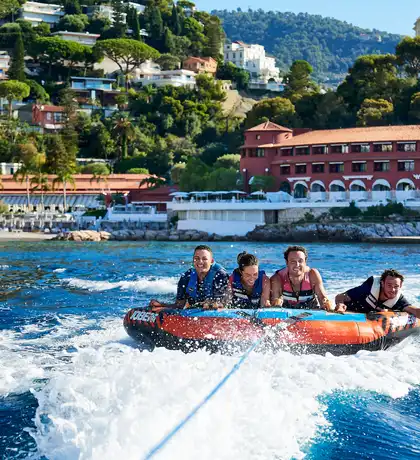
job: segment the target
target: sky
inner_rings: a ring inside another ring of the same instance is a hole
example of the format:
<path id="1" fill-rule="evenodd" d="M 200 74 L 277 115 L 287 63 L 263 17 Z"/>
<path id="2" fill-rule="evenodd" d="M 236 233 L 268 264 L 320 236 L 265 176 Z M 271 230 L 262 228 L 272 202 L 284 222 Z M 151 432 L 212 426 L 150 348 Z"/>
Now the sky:
<path id="1" fill-rule="evenodd" d="M 379 30 L 397 34 L 414 36 L 413 26 L 416 20 L 420 15 L 420 0 L 414 0 L 291 0 L 287 1 L 283 0 L 195 0 L 197 8 L 206 11 L 218 9 L 236 10 L 239 6 L 244 12 L 249 8 L 254 10 L 259 9 L 267 10 L 287 11 L 296 13 L 303 12 L 336 18 L 360 27 Z"/>

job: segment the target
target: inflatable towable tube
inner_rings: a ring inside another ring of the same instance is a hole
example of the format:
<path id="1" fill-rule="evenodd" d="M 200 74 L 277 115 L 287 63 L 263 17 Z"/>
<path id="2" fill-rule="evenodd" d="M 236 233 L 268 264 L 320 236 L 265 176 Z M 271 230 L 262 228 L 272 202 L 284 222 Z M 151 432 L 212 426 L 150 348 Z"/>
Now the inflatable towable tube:
<path id="1" fill-rule="evenodd" d="M 350 312 L 343 314 L 332 313 L 321 310 L 303 310 L 276 308 L 267 308 L 255 310 L 224 309 L 218 310 L 187 309 L 183 310 L 163 308 L 157 311 L 143 308 L 135 308 L 128 311 L 124 319 L 124 327 L 130 336 L 152 348 L 158 346 L 170 349 L 179 349 L 185 352 L 193 351 L 203 347 L 209 350 L 226 352 L 244 349 L 265 335 L 263 349 L 284 349 L 293 351 L 313 353 L 351 354 L 363 349 L 374 350 L 384 349 L 402 340 L 411 334 L 420 331 L 420 320 L 413 316 L 402 312 L 373 312 L 368 315 Z"/>

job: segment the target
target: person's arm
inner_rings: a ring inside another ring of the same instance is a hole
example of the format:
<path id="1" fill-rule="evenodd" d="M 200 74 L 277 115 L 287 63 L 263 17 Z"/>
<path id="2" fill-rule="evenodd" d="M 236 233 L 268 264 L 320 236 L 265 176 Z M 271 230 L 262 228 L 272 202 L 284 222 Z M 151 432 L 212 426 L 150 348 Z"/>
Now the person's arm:
<path id="1" fill-rule="evenodd" d="M 364 282 L 360 285 L 345 292 L 337 295 L 335 298 L 335 311 L 340 312 L 345 312 L 352 301 L 356 301 L 360 298 L 365 298 L 370 292 L 373 282 L 373 277 L 370 277 Z"/>
<path id="2" fill-rule="evenodd" d="M 419 319 L 420 319 L 420 308 L 412 305 L 402 294 L 400 298 L 393 309 L 403 311 L 414 316 Z"/>
<path id="3" fill-rule="evenodd" d="M 188 284 L 189 278 L 190 277 L 185 274 L 181 276 L 181 277 L 178 283 L 177 289 L 177 293 L 175 303 L 163 303 L 155 299 L 152 299 L 149 304 L 152 309 L 157 308 L 155 309 L 162 308 L 171 308 L 182 309 L 185 307 L 187 298 L 186 293 L 186 288 Z"/>
<path id="4" fill-rule="evenodd" d="M 415 316 L 416 318 L 420 319 L 420 308 L 415 306 L 409 305 L 403 309 L 403 311 Z"/>
<path id="5" fill-rule="evenodd" d="M 263 277 L 263 284 L 260 305 L 262 308 L 271 306 L 270 299 L 270 280 L 265 274 Z"/>
<path id="6" fill-rule="evenodd" d="M 309 277 L 314 290 L 320 304 L 322 308 L 328 311 L 334 311 L 334 308 L 327 296 L 325 289 L 323 285 L 322 277 L 317 269 L 311 269 L 309 273 Z"/>
<path id="7" fill-rule="evenodd" d="M 336 305 L 340 304 L 344 304 L 350 302 L 351 300 L 351 299 L 347 294 L 347 292 L 346 292 L 336 295 L 335 299 Z"/>
<path id="8" fill-rule="evenodd" d="M 273 306 L 277 306 L 281 307 L 283 304 L 283 295 L 282 287 L 279 275 L 276 273 L 270 278 L 271 292 L 271 305 Z"/>
<path id="9" fill-rule="evenodd" d="M 186 299 L 179 300 L 177 299 L 174 303 L 168 304 L 170 303 L 163 303 L 158 300 L 154 299 L 151 299 L 150 303 L 149 301 L 149 306 L 152 307 L 152 311 L 154 309 L 165 308 L 172 309 L 170 308 L 182 309 L 184 308 L 186 303 Z"/>
<path id="10" fill-rule="evenodd" d="M 222 271 L 215 275 L 213 283 L 213 294 L 211 299 L 206 299 L 203 303 L 203 309 L 214 309 L 223 308 L 229 303 L 230 293 L 229 275 L 226 272 Z"/>

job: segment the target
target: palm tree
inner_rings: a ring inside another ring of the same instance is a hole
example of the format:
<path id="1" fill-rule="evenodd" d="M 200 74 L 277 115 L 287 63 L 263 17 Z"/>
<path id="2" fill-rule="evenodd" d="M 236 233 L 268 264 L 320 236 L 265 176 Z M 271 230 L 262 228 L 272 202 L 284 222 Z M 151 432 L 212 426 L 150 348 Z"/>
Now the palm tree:
<path id="1" fill-rule="evenodd" d="M 126 114 L 122 113 L 121 114 L 117 114 L 114 120 L 114 126 L 112 127 L 112 131 L 116 136 L 119 142 L 120 146 L 120 160 L 125 159 L 128 155 L 128 141 L 134 138 L 135 134 L 134 126 L 129 118 Z"/>
<path id="2" fill-rule="evenodd" d="M 48 176 L 43 169 L 46 162 L 46 157 L 45 153 L 39 153 L 34 157 L 33 166 L 34 166 L 33 175 L 30 180 L 30 184 L 33 186 L 31 191 L 40 190 L 41 194 L 41 201 L 42 209 L 44 212 L 44 192 L 50 190 L 49 184 L 49 180 Z"/>
<path id="3" fill-rule="evenodd" d="M 67 184 L 71 184 L 73 186 L 73 190 L 75 190 L 76 189 L 75 182 L 72 171 L 66 170 L 67 171 L 62 171 L 58 173 L 57 172 L 57 177 L 53 180 L 52 187 L 54 190 L 55 185 L 61 183 L 63 184 L 63 202 L 64 212 L 66 212 L 67 208 L 67 197 L 66 192 L 67 188 Z"/>
<path id="4" fill-rule="evenodd" d="M 157 94 L 157 89 L 155 86 L 151 85 L 146 85 L 142 87 L 141 91 L 144 95 L 148 103 L 150 104 L 153 98 L 153 96 Z"/>
<path id="5" fill-rule="evenodd" d="M 25 181 L 26 185 L 27 202 L 28 212 L 30 208 L 30 179 L 31 175 L 35 172 L 36 164 L 35 166 L 36 157 L 39 153 L 35 145 L 31 143 L 25 144 L 19 144 L 19 154 L 16 160 L 20 165 L 18 170 L 13 175 L 14 179 L 22 183 Z"/>

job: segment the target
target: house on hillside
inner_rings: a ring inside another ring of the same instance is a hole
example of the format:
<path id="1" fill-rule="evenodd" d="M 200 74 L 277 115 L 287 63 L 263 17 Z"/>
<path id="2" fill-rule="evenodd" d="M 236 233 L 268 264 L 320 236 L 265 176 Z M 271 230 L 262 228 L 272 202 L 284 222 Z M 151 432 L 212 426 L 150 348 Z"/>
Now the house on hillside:
<path id="1" fill-rule="evenodd" d="M 38 26 L 42 21 L 50 25 L 56 25 L 64 15 L 63 7 L 61 5 L 44 3 L 34 2 L 29 1 L 23 4 L 20 13 L 22 19 L 31 23 L 32 26 Z"/>
<path id="2" fill-rule="evenodd" d="M 415 23 L 413 31 L 414 30 L 415 32 L 415 36 L 420 36 L 420 16 Z"/>
<path id="3" fill-rule="evenodd" d="M 119 90 L 113 89 L 112 85 L 117 81 L 115 79 L 105 78 L 81 77 L 71 77 L 71 88 L 75 91 L 77 100 L 81 109 L 90 114 L 94 110 L 100 108 L 104 110 L 105 116 L 109 116 L 118 109 L 116 97 L 122 93 Z"/>
<path id="4" fill-rule="evenodd" d="M 64 107 L 60 106 L 48 105 L 34 104 L 32 107 L 32 124 L 40 127 L 42 133 L 56 132 L 64 128 L 63 127 Z"/>
<path id="5" fill-rule="evenodd" d="M 215 76 L 217 69 L 217 61 L 211 57 L 188 57 L 183 63 L 183 68 L 194 72 L 198 74 L 206 73 Z"/>
<path id="6" fill-rule="evenodd" d="M 90 19 L 95 16 L 99 16 L 108 19 L 113 23 L 114 21 L 114 11 L 112 7 L 112 6 L 106 4 L 102 4 L 100 5 L 96 5 L 83 7 L 83 13 L 87 15 L 89 19 Z M 126 22 L 126 13 L 122 13 L 123 21 Z"/>
<path id="7" fill-rule="evenodd" d="M 178 69 L 162 71 L 159 65 L 151 61 L 146 61 L 137 68 L 133 70 L 132 75 L 133 75 L 132 82 L 142 85 L 154 85 L 158 87 L 169 85 L 180 87 L 180 86 L 195 87 L 196 83 L 194 71 L 182 69 Z"/>
<path id="8" fill-rule="evenodd" d="M 238 67 L 247 70 L 250 74 L 252 79 L 254 79 L 258 81 L 267 82 L 272 79 L 276 81 L 279 80 L 279 69 L 275 64 L 275 58 L 267 55 L 263 46 L 255 44 L 248 45 L 241 41 L 234 41 L 234 42 L 224 44 L 224 58 L 225 62 L 231 62 Z"/>
<path id="9" fill-rule="evenodd" d="M 97 40 L 100 36 L 99 34 L 91 34 L 88 32 L 78 32 L 59 31 L 50 35 L 60 38 L 64 40 L 71 41 L 82 44 L 82 45 L 93 46 L 95 45 Z"/>

